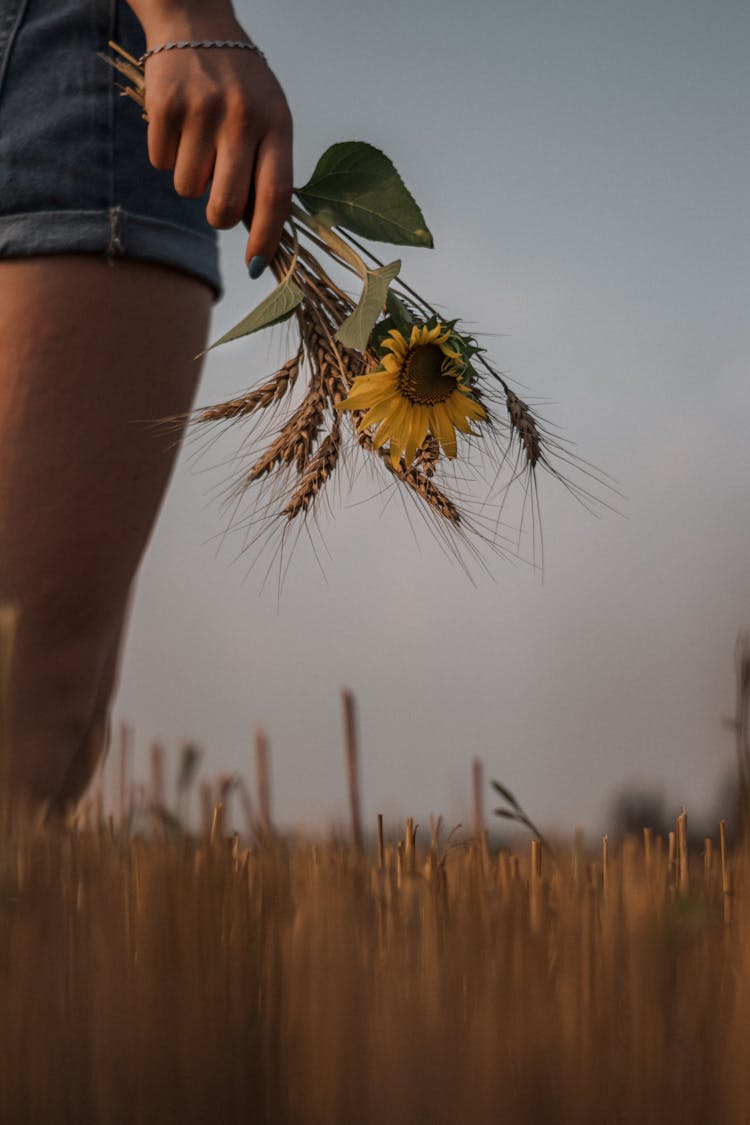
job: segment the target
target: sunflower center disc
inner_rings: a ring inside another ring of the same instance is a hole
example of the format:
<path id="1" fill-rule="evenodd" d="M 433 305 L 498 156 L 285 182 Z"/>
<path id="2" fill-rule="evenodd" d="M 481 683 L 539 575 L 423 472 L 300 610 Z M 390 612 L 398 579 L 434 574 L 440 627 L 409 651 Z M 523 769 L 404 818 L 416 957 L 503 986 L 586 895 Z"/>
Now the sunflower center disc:
<path id="1" fill-rule="evenodd" d="M 433 344 L 415 346 L 407 352 L 398 380 L 398 390 L 414 404 L 421 405 L 430 405 L 448 400 L 458 386 L 457 378 L 452 374 L 453 364 L 450 357 L 446 357 L 441 348 Z"/>

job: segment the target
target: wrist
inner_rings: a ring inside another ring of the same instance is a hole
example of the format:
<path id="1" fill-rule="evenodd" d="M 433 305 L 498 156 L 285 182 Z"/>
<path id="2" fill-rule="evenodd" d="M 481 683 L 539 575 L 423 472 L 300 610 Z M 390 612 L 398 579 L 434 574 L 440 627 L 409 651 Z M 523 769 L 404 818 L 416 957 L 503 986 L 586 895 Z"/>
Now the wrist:
<path id="1" fill-rule="evenodd" d="M 153 47 L 166 40 L 217 39 L 242 39 L 248 37 L 237 21 L 230 0 L 127 0 L 146 33 L 147 47 Z"/>

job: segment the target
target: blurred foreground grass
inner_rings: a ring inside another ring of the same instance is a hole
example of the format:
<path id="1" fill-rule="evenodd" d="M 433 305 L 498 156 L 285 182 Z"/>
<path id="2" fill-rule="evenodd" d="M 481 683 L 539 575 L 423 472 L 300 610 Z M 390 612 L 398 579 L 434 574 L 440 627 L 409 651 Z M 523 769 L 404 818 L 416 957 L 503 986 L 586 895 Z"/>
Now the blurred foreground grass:
<path id="1" fill-rule="evenodd" d="M 169 815 L 139 826 L 131 817 L 104 816 L 92 803 L 74 825 L 41 828 L 18 820 L 6 825 L 0 853 L 0 1122 L 111 1125 L 238 1123 L 329 1125 L 609 1123 L 741 1123 L 750 1120 L 750 1070 L 746 1061 L 750 1015 L 750 917 L 747 856 L 710 843 L 689 854 L 683 817 L 668 841 L 648 833 L 586 855 L 579 841 L 551 856 L 535 841 L 518 853 L 490 848 L 486 832 L 450 837 L 434 823 L 431 836 L 408 822 L 403 833 L 360 848 L 337 840 L 317 844 L 278 837 L 266 823 L 245 840 L 227 832 L 221 802 L 201 832 L 191 836 Z"/>

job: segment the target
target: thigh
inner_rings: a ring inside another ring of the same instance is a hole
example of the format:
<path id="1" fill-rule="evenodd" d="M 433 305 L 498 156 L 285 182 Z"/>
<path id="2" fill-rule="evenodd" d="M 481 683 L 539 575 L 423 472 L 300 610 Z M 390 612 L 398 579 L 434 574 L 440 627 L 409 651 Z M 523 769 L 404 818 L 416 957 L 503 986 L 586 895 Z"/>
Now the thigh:
<path id="1" fill-rule="evenodd" d="M 192 402 L 201 369 L 195 355 L 205 347 L 212 297 L 211 289 L 199 280 L 165 267 L 128 260 L 111 263 L 94 256 L 63 255 L 58 257 L 0 261 L 0 596 L 27 605 L 47 596 L 80 599 L 83 613 L 119 612 L 149 536 L 176 457 L 178 436 L 153 425 L 154 420 L 188 410 Z"/>

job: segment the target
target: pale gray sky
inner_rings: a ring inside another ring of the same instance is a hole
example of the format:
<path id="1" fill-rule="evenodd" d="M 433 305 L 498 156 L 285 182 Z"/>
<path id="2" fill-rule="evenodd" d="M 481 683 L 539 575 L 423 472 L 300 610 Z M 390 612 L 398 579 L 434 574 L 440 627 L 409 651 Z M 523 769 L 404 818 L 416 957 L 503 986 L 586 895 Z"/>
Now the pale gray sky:
<path id="1" fill-rule="evenodd" d="M 304 182 L 321 152 L 335 140 L 364 139 L 389 153 L 422 206 L 437 243 L 435 251 L 403 250 L 404 275 L 427 297 L 498 337 L 486 339 L 496 364 L 550 405 L 545 410 L 586 457 L 613 475 L 626 495 L 625 516 L 587 514 L 551 479 L 541 478 L 545 547 L 544 582 L 530 567 L 496 561 L 474 588 L 423 531 L 417 545 L 399 504 L 349 507 L 342 486 L 335 521 L 325 527 L 326 579 L 301 541 L 279 604 L 229 540 L 218 554 L 213 540 L 226 526 L 213 491 L 229 478 L 210 453 L 194 463 L 184 453 L 141 573 L 115 718 L 134 721 L 141 753 L 154 736 L 173 748 L 186 736 L 204 745 L 208 771 L 249 770 L 252 728 L 262 722 L 271 737 L 276 811 L 282 822 L 322 825 L 345 809 L 338 689 L 348 684 L 359 698 L 366 813 L 465 816 L 471 758 L 478 754 L 546 825 L 605 825 L 607 802 L 619 787 L 636 781 L 662 789 L 669 803 L 701 813 L 710 806 L 734 750 L 720 719 L 732 709 L 734 635 L 750 621 L 749 283 L 750 279 L 750 81 L 747 68 L 750 11 L 741 0 L 593 0 L 448 3 L 418 0 L 369 4 L 327 0 L 291 6 L 265 0 L 236 6 L 248 31 L 266 51 L 288 93 L 296 125 L 296 182 Z M 197 401 L 210 404 L 254 383 L 286 357 L 281 333 L 228 345 L 209 357 Z M 271 288 L 244 275 L 242 234 L 221 236 L 227 296 L 214 313 L 214 340 Z"/>

